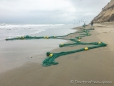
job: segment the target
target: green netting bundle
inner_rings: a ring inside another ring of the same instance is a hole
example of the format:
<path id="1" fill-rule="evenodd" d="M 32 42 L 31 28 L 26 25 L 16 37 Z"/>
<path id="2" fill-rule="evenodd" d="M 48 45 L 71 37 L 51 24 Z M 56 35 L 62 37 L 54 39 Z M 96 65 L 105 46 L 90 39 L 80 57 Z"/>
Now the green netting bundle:
<path id="1" fill-rule="evenodd" d="M 58 57 L 57 54 L 54 54 L 50 53 L 48 57 L 49 58 L 47 58 L 42 62 L 42 66 L 46 66 L 57 65 L 58 63 L 59 62 L 55 62 L 55 59 Z M 48 53 L 49 53 L 49 52 L 48 51 Z"/>
<path id="2" fill-rule="evenodd" d="M 78 41 L 74 43 L 64 44 L 59 44 L 59 48 L 60 47 L 72 46 L 83 45 L 102 45 L 104 43 L 100 42 L 92 42 L 90 43 L 82 42 L 78 40 Z"/>
<path id="3" fill-rule="evenodd" d="M 26 35 L 28 36 L 23 36 L 19 37 L 11 38 L 6 39 L 6 41 L 11 40 L 22 40 L 35 39 L 62 39 L 66 36 L 43 36 L 39 37 L 35 36 L 30 36 Z"/>

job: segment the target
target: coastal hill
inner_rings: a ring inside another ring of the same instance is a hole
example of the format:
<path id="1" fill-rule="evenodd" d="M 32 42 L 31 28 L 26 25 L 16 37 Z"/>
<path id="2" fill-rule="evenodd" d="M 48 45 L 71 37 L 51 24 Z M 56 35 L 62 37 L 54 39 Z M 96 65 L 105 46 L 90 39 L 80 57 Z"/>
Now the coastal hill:
<path id="1" fill-rule="evenodd" d="M 111 0 L 102 10 L 93 20 L 93 22 L 97 22 L 95 23 L 102 22 L 113 22 L 114 20 L 114 0 Z"/>

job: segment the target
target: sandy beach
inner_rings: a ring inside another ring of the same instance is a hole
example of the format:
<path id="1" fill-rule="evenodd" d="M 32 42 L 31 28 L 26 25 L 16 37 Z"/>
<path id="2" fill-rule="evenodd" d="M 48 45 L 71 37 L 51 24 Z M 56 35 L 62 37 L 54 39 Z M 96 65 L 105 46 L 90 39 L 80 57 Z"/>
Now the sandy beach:
<path id="1" fill-rule="evenodd" d="M 5 72 L 0 74 L 0 86 L 86 86 L 104 86 L 102 85 L 109 86 L 113 86 L 114 84 L 114 43 L 113 37 L 114 35 L 114 31 L 113 27 L 114 27 L 113 23 L 100 23 L 94 25 L 95 30 L 91 30 L 90 32 L 91 36 L 88 36 L 81 39 L 82 42 L 103 42 L 109 44 L 105 47 L 103 47 L 90 50 L 67 55 L 57 58 L 56 61 L 60 63 L 57 65 L 53 65 L 48 67 L 44 67 L 40 64 L 36 63 L 28 63 L 22 66 Z M 58 48 L 50 52 L 58 52 L 72 50 L 79 49 L 87 46 L 83 45 L 79 45 L 81 46 L 68 47 Z M 101 82 L 106 81 L 113 82 L 111 83 L 88 83 L 74 83 L 78 81 L 94 81 L 92 82 L 97 81 Z M 76 33 L 68 36 L 67 38 L 73 38 L 79 35 L 80 34 Z M 86 27 L 87 29 L 91 27 Z M 35 56 L 38 57 L 40 56 Z"/>

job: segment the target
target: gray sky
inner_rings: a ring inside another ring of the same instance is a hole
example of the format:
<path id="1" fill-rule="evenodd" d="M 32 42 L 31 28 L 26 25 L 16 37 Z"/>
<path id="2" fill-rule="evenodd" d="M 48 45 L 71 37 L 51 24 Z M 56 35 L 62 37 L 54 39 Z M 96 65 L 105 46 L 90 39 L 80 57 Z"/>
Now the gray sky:
<path id="1" fill-rule="evenodd" d="M 49 23 L 66 23 L 64 24 L 80 22 L 84 21 L 88 22 L 92 20 L 102 9 L 110 0 L 0 0 L 0 23 L 32 23 L 30 24 L 37 23 L 44 24 L 44 23 L 48 24 Z"/>

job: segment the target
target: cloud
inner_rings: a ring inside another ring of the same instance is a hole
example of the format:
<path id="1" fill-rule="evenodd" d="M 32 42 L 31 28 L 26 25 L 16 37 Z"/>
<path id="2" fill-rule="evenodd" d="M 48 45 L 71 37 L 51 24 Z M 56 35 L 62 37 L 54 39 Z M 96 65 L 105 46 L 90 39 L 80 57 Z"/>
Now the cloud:
<path id="1" fill-rule="evenodd" d="M 89 21 L 101 11 L 101 9 L 111 0 L 98 0 L 100 1 L 94 0 L 0 0 L 0 22 L 9 23 L 72 23 L 84 18 Z M 88 18 L 85 18 L 86 17 Z"/>
<path id="2" fill-rule="evenodd" d="M 4 10 L 16 13 L 17 12 L 21 12 L 36 11 L 49 11 L 62 10 L 71 12 L 75 11 L 75 8 L 70 1 L 64 0 L 17 0 L 19 1 L 15 0 L 16 1 L 12 0 L 8 0 L 4 1 L 1 1 L 0 4 L 0 8 L 3 8 Z"/>

